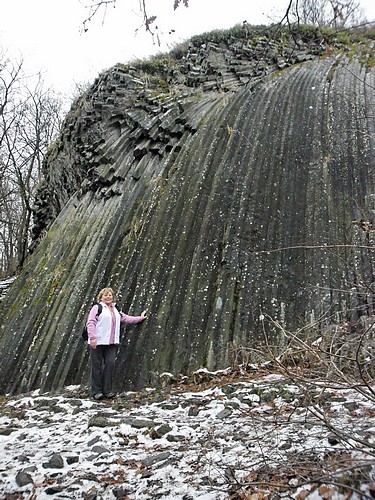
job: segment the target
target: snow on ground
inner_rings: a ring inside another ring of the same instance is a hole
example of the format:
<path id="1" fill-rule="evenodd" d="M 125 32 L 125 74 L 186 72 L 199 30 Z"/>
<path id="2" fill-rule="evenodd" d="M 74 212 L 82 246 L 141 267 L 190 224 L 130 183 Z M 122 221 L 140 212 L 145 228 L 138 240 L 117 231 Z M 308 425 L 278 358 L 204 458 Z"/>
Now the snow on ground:
<path id="1" fill-rule="evenodd" d="M 6 279 L 0 280 L 0 302 L 4 297 L 8 289 L 15 279 L 15 277 L 11 277 Z"/>
<path id="2" fill-rule="evenodd" d="M 69 498 L 198 500 L 295 498 L 299 500 L 324 498 L 341 499 L 371 498 L 374 469 L 375 413 L 371 399 L 353 389 L 310 386 L 309 393 L 277 374 L 258 375 L 216 381 L 203 387 L 172 387 L 163 391 L 147 389 L 138 393 L 124 393 L 112 401 L 100 402 L 92 401 L 82 387 L 69 387 L 59 394 L 42 394 L 38 392 L 4 399 L 0 405 L 0 497 L 6 499 L 26 499 Z"/>

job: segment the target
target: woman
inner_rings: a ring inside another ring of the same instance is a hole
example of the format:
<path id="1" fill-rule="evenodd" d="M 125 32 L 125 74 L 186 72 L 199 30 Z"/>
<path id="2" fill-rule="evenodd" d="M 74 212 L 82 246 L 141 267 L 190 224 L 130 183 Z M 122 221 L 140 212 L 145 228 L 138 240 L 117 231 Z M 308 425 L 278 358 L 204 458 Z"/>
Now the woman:
<path id="1" fill-rule="evenodd" d="M 115 365 L 116 347 L 120 342 L 120 323 L 138 323 L 146 319 L 146 311 L 143 311 L 140 316 L 130 316 L 118 311 L 115 306 L 113 289 L 107 287 L 100 291 L 97 299 L 101 307 L 101 313 L 97 304 L 95 304 L 90 311 L 87 322 L 88 342 L 90 347 L 91 367 L 91 393 L 95 400 L 99 400 L 105 398 L 112 398 L 116 395 L 112 391 L 112 381 Z"/>

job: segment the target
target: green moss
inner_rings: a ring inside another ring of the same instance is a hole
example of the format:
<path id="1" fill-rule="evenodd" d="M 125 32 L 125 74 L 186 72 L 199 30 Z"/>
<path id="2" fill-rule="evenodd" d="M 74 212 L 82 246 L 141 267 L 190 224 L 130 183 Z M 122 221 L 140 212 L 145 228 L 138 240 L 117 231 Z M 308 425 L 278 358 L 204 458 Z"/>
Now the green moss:
<path id="1" fill-rule="evenodd" d="M 151 93 L 151 97 L 154 98 L 159 98 L 159 100 L 163 100 L 162 95 L 168 94 L 168 98 L 171 92 L 171 89 L 166 80 L 160 77 L 153 76 L 150 78 L 148 78 L 148 86 L 152 88 L 153 86 L 153 92 Z"/>
<path id="2" fill-rule="evenodd" d="M 206 32 L 199 35 L 196 35 L 191 38 L 190 41 L 193 45 L 198 46 L 210 42 L 219 44 L 224 43 L 232 42 L 237 39 L 246 40 L 247 38 L 251 38 L 263 35 L 262 36 L 266 35 L 269 28 L 262 26 L 246 26 L 238 24 L 231 28 L 224 30 L 214 30 L 210 32 Z"/>
<path id="3" fill-rule="evenodd" d="M 370 43 L 365 43 L 361 42 L 359 43 L 351 44 L 346 53 L 346 56 L 351 60 L 356 57 L 357 57 L 360 63 L 368 69 L 374 68 L 375 64 L 375 53 Z"/>
<path id="4" fill-rule="evenodd" d="M 164 93 L 168 93 L 170 92 L 170 88 L 168 84 L 165 80 L 161 79 L 160 78 L 159 83 L 161 89 Z"/>
<path id="5" fill-rule="evenodd" d="M 370 69 L 374 68 L 375 64 L 375 51 L 371 48 L 373 47 L 365 46 L 366 47 L 360 46 L 358 49 L 358 55 L 360 63 L 368 69 Z"/>
<path id="6" fill-rule="evenodd" d="M 175 60 L 181 60 L 188 53 L 189 47 L 189 41 L 186 41 L 179 44 L 176 44 L 170 51 L 170 56 Z"/>
<path id="7" fill-rule="evenodd" d="M 163 74 L 169 66 L 171 66 L 174 62 L 170 55 L 161 55 L 157 56 L 153 56 L 148 59 L 143 59 L 137 60 L 131 65 L 139 70 L 152 75 L 159 74 Z"/>

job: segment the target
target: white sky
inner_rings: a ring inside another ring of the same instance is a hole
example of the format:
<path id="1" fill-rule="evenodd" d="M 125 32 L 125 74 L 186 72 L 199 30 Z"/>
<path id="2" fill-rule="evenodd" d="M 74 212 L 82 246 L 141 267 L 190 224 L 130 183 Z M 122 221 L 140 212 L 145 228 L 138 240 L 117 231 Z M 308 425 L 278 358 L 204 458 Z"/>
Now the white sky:
<path id="1" fill-rule="evenodd" d="M 0 46 L 12 58 L 24 58 L 24 67 L 31 72 L 42 70 L 47 85 L 70 96 L 74 93 L 76 84 L 92 82 L 100 72 L 111 67 L 119 62 L 126 63 L 136 58 L 143 58 L 155 53 L 167 51 L 177 44 L 193 35 L 216 29 L 229 28 L 245 20 L 251 24 L 267 24 L 278 20 L 288 4 L 288 0 L 189 0 L 189 7 L 180 6 L 175 12 L 173 8 L 174 0 L 147 0 L 148 15 L 157 14 L 156 24 L 163 43 L 160 47 L 142 27 L 142 16 L 139 6 L 140 0 L 117 0 L 116 7 L 109 7 L 103 23 L 103 11 L 95 16 L 86 33 L 82 33 L 82 23 L 88 14 L 87 4 L 90 0 L 0 0 Z M 368 20 L 375 20 L 375 0 L 360 0 L 365 14 Z M 175 33 L 168 33 L 173 28 Z"/>

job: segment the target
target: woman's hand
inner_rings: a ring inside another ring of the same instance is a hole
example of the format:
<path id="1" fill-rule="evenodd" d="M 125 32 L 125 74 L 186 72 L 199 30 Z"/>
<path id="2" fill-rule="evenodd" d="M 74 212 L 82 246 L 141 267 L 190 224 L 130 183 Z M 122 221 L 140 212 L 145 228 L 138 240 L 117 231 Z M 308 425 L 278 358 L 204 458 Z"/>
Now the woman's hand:
<path id="1" fill-rule="evenodd" d="M 142 321 L 146 319 L 147 317 L 147 309 L 143 311 L 142 310 L 140 317 L 141 315 Z"/>
<path id="2" fill-rule="evenodd" d="M 96 349 L 97 345 L 97 340 L 96 338 L 94 339 L 90 339 L 90 346 L 92 349 Z"/>

